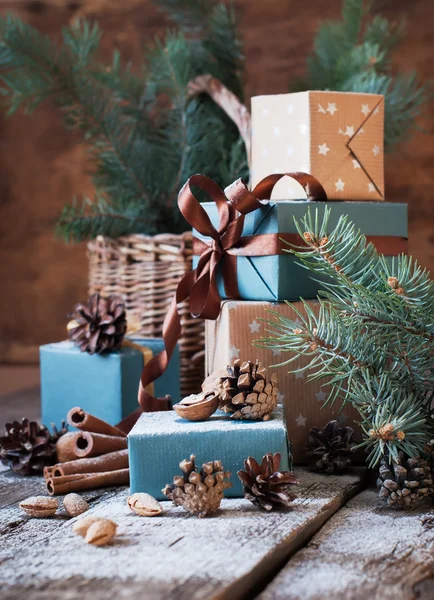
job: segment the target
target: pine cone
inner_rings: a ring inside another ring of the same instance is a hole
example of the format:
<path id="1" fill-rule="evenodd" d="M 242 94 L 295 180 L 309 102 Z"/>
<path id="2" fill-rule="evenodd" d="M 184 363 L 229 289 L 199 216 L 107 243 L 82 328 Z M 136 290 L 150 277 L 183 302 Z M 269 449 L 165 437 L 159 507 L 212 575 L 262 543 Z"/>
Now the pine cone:
<path id="1" fill-rule="evenodd" d="M 212 462 L 204 463 L 199 473 L 195 464 L 195 455 L 191 455 L 189 460 L 185 459 L 179 465 L 183 475 L 173 477 L 173 484 L 167 484 L 162 491 L 167 498 L 173 501 L 175 505 L 182 506 L 191 513 L 200 517 L 204 517 L 215 513 L 219 507 L 224 495 L 224 490 L 233 486 L 228 480 L 231 474 L 224 471 L 221 461 L 217 460 Z"/>
<path id="2" fill-rule="evenodd" d="M 227 366 L 227 374 L 221 376 L 217 384 L 217 392 L 220 398 L 219 408 L 225 412 L 231 414 L 232 419 L 258 419 L 269 420 L 271 414 L 276 407 L 278 397 L 277 376 L 274 372 L 267 383 L 267 370 L 258 360 L 254 363 L 249 361 L 243 362 L 236 360 L 232 366 Z"/>
<path id="3" fill-rule="evenodd" d="M 2 463 L 21 475 L 28 475 L 42 472 L 45 466 L 49 466 L 55 464 L 56 460 L 56 442 L 63 434 L 67 432 L 67 427 L 63 421 L 60 431 L 53 424 L 51 433 L 45 426 L 25 418 L 20 423 L 16 421 L 5 425 L 6 432 L 5 436 L 0 437 L 0 458 Z"/>
<path id="4" fill-rule="evenodd" d="M 125 309 L 122 299 L 116 296 L 111 296 L 104 298 L 95 292 L 90 298 L 87 306 L 80 303 L 76 305 L 74 311 L 71 316 L 72 320 L 68 325 L 69 336 L 82 351 L 90 354 L 114 351 L 120 348 L 127 328 Z"/>
<path id="5" fill-rule="evenodd" d="M 244 496 L 253 503 L 268 511 L 281 506 L 289 507 L 296 496 L 290 493 L 290 486 L 298 483 L 293 473 L 288 471 L 279 472 L 281 457 L 280 453 L 273 454 L 269 453 L 264 456 L 260 466 L 253 457 L 249 456 L 244 462 L 245 470 L 238 471 L 238 476 L 244 488 Z"/>
<path id="6" fill-rule="evenodd" d="M 351 464 L 353 455 L 352 449 L 355 444 L 353 437 L 354 432 L 352 428 L 348 427 L 340 427 L 337 420 L 332 420 L 322 429 L 314 427 L 310 430 L 306 447 L 308 459 L 309 467 L 312 471 L 323 472 L 329 474 L 345 472 Z"/>
<path id="7" fill-rule="evenodd" d="M 426 499 L 434 494 L 434 486 L 432 474 L 429 464 L 425 459 L 419 458 L 407 458 L 403 452 L 399 452 L 399 462 L 395 462 L 390 465 L 384 458 L 381 462 L 379 469 L 379 476 L 377 480 L 377 486 L 379 489 L 379 498 L 386 502 L 389 507 L 397 509 L 406 509 L 414 507 Z"/>

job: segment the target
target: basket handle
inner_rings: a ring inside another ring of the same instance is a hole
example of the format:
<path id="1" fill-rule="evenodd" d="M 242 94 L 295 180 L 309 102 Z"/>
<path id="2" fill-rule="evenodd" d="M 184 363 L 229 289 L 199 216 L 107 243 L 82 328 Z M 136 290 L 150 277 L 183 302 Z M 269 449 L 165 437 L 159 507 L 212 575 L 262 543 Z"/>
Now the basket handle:
<path id="1" fill-rule="evenodd" d="M 202 93 L 208 94 L 217 105 L 228 115 L 238 128 L 241 137 L 245 144 L 249 166 L 250 164 L 251 140 L 251 116 L 247 107 L 239 100 L 237 96 L 226 87 L 219 79 L 208 74 L 198 76 L 189 82 L 188 87 L 188 97 L 192 98 Z"/>

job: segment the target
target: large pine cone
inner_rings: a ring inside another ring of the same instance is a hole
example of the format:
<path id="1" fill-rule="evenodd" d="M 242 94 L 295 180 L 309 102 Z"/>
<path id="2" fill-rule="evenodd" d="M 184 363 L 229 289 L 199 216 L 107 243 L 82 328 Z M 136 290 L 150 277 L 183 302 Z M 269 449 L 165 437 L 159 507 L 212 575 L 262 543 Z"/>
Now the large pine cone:
<path id="1" fill-rule="evenodd" d="M 167 498 L 173 501 L 175 505 L 182 506 L 192 514 L 196 515 L 201 518 L 215 513 L 218 509 L 223 498 L 225 489 L 232 487 L 232 485 L 228 480 L 231 474 L 224 471 L 221 461 L 217 460 L 203 464 L 199 473 L 195 461 L 195 455 L 191 455 L 190 460 L 184 459 L 179 466 L 184 475 L 173 477 L 173 484 L 167 484 L 162 491 Z"/>
<path id="2" fill-rule="evenodd" d="M 403 452 L 399 452 L 399 462 L 395 462 L 390 465 L 384 458 L 381 462 L 379 469 L 379 476 L 377 480 L 377 486 L 379 489 L 379 496 L 389 507 L 397 509 L 406 509 L 411 508 L 417 505 L 434 494 L 434 487 L 433 478 L 429 463 L 425 459 L 419 458 L 406 458 Z"/>
<path id="3" fill-rule="evenodd" d="M 217 386 L 220 402 L 219 408 L 225 412 L 231 414 L 232 419 L 258 419 L 269 420 L 271 414 L 277 405 L 278 399 L 277 376 L 274 372 L 267 382 L 267 369 L 257 360 L 254 364 L 250 361 L 243 362 L 236 360 L 232 366 L 227 366 L 227 374 L 220 377 Z"/>
<path id="4" fill-rule="evenodd" d="M 298 483 L 293 473 L 288 471 L 279 472 L 281 457 L 280 453 L 273 454 L 269 453 L 264 456 L 260 465 L 257 462 L 252 456 L 248 457 L 244 462 L 245 470 L 238 471 L 238 476 L 243 486 L 245 497 L 267 511 L 277 507 L 289 507 L 295 496 L 290 491 L 290 486 Z"/>
<path id="5" fill-rule="evenodd" d="M 5 436 L 0 437 L 0 458 L 2 463 L 21 475 L 28 475 L 43 472 L 44 467 L 55 464 L 56 460 L 56 443 L 60 436 L 67 432 L 67 428 L 63 422 L 60 431 L 54 425 L 52 433 L 44 426 L 34 421 L 30 421 L 25 418 L 20 422 L 15 421 L 5 425 L 6 432 Z"/>
<path id="6" fill-rule="evenodd" d="M 68 332 L 70 337 L 82 352 L 86 352 L 90 354 L 114 351 L 120 348 L 127 328 L 126 316 L 124 303 L 120 297 L 114 296 L 103 298 L 96 292 L 90 298 L 87 306 L 80 303 L 75 306 L 74 312 L 71 316 L 72 320 L 68 325 Z"/>
<path id="7" fill-rule="evenodd" d="M 309 466 L 312 471 L 323 472 L 329 474 L 345 472 L 351 464 L 353 454 L 352 449 L 355 444 L 353 437 L 354 432 L 352 428 L 348 427 L 340 427 L 336 420 L 332 420 L 322 429 L 314 427 L 310 430 L 306 447 Z"/>

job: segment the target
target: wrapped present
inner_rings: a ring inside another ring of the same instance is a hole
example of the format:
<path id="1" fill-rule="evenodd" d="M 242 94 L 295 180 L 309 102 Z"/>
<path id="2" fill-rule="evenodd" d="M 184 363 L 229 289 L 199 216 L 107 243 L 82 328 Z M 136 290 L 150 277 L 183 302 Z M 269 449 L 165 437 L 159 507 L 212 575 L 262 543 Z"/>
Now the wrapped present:
<path id="1" fill-rule="evenodd" d="M 294 217 L 299 221 L 309 210 L 313 212 L 317 209 L 322 218 L 326 204 L 322 202 L 291 201 L 271 202 L 246 215 L 239 249 L 234 249 L 234 257 L 237 263 L 236 274 L 239 297 L 243 299 L 272 301 L 297 300 L 301 297 L 311 299 L 317 296 L 320 284 L 312 278 L 310 273 L 298 264 L 298 259 L 284 250 L 290 247 L 282 241 L 273 255 L 247 255 L 243 255 L 242 239 L 257 239 L 260 245 L 262 238 L 266 240 L 273 236 L 294 244 L 302 244 L 294 222 Z M 396 255 L 406 250 L 407 230 L 407 204 L 379 202 L 374 203 L 356 202 L 333 202 L 331 206 L 330 230 L 334 228 L 342 215 L 347 215 L 377 248 L 381 252 L 388 256 Z M 217 228 L 219 221 L 218 211 L 215 203 L 203 203 L 202 206 L 210 218 L 213 225 Z M 221 299 L 231 297 L 225 285 L 223 268 L 218 273 L 218 287 Z M 210 241 L 196 230 L 194 236 L 204 244 Z M 195 252 L 203 251 L 203 247 L 194 243 Z M 193 266 L 198 264 L 199 256 L 195 255 Z"/>
<path id="2" fill-rule="evenodd" d="M 266 325 L 261 319 L 272 320 L 273 316 L 266 310 L 272 310 L 296 321 L 297 315 L 292 306 L 302 307 L 300 302 L 292 304 L 244 301 L 222 301 L 221 312 L 217 321 L 206 321 L 206 374 L 222 369 L 228 364 L 232 364 L 235 359 L 248 360 L 258 359 L 267 367 L 280 363 L 294 355 L 252 345 L 254 341 L 266 335 Z M 289 365 L 275 368 L 278 377 L 279 399 L 284 405 L 288 433 L 295 462 L 301 464 L 306 463 L 305 452 L 309 429 L 313 427 L 323 427 L 329 420 L 336 419 L 342 424 L 352 425 L 359 414 L 349 405 L 341 413 L 339 402 L 323 407 L 329 391 L 328 386 L 322 387 L 321 381 L 308 382 L 308 372 L 288 373 L 289 369 L 296 370 L 309 363 L 309 357 L 303 356 Z M 312 307 L 318 306 L 318 302 L 308 301 Z"/>
<path id="3" fill-rule="evenodd" d="M 137 408 L 137 396 L 138 384 L 143 367 L 150 359 L 165 347 L 162 338 L 142 339 L 133 339 L 124 340 L 121 350 L 102 354 L 90 354 L 83 352 L 71 341 L 64 341 L 40 346 L 42 422 L 60 424 L 72 407 L 78 406 L 113 425 L 119 422 Z M 162 397 L 169 393 L 174 403 L 180 400 L 180 365 L 178 348 L 176 347 L 165 373 L 153 385 L 153 394 L 157 397 Z"/>
<path id="4" fill-rule="evenodd" d="M 146 492 L 158 499 L 166 499 L 161 491 L 167 483 L 172 483 L 174 476 L 179 474 L 179 462 L 195 453 L 197 465 L 214 460 L 221 460 L 225 470 L 232 473 L 231 481 L 233 486 L 225 491 L 226 497 L 243 497 L 242 486 L 237 476 L 237 471 L 244 468 L 243 462 L 249 455 L 260 461 L 267 452 L 280 452 L 282 457 L 281 470 L 289 470 L 292 465 L 282 407 L 280 405 L 268 422 L 238 421 L 230 420 L 222 413 L 216 413 L 206 421 L 198 422 L 187 421 L 178 416 L 175 411 L 156 412 L 142 414 L 128 436 L 131 493 Z"/>
<path id="5" fill-rule="evenodd" d="M 346 200 L 364 200 L 379 201 L 384 200 L 384 164 L 383 149 L 384 127 L 384 95 L 321 91 L 308 91 L 288 94 L 256 96 L 252 98 L 252 130 L 251 177 L 253 185 L 269 174 L 293 171 L 302 171 L 310 173 L 322 182 L 329 199 Z M 297 198 L 300 191 L 290 180 L 279 182 L 273 192 L 273 199 L 286 199 Z"/>

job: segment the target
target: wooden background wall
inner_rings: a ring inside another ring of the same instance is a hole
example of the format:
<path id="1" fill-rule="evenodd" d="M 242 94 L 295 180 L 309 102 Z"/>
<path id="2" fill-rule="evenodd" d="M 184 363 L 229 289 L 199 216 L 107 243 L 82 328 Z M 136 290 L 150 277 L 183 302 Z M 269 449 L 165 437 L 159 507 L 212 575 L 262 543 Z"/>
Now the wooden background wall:
<path id="1" fill-rule="evenodd" d="M 74 195 L 92 194 L 85 151 L 78 134 L 65 131 L 56 110 L 47 103 L 30 118 L 20 115 L 7 119 L 0 118 L 0 360 L 18 360 L 35 358 L 35 347 L 41 343 L 58 340 L 64 336 L 65 316 L 77 300 L 85 298 L 87 270 L 85 244 L 67 246 L 53 236 L 53 225 L 64 203 Z M 248 71 L 247 94 L 286 92 L 291 79 L 302 73 L 315 31 L 322 20 L 339 16 L 341 0 L 235 0 L 247 58 Z M 103 50 L 108 60 L 114 47 L 119 47 L 124 57 L 138 61 L 144 44 L 150 43 L 154 35 L 162 33 L 167 23 L 149 0 L 33 0 L 0 0 L 0 13 L 12 12 L 54 37 L 58 37 L 62 26 L 79 14 L 97 18 L 104 32 Z M 434 272 L 434 107 L 431 103 L 420 123 L 427 133 L 416 133 L 411 140 L 386 159 L 386 193 L 389 200 L 409 203 L 410 225 L 410 251 L 424 264 Z M 416 69 L 424 80 L 431 78 L 434 52 L 434 3 L 430 0 L 386 0 L 382 14 L 392 18 L 407 17 L 408 32 L 406 42 L 397 52 L 395 63 L 399 69 Z"/>

